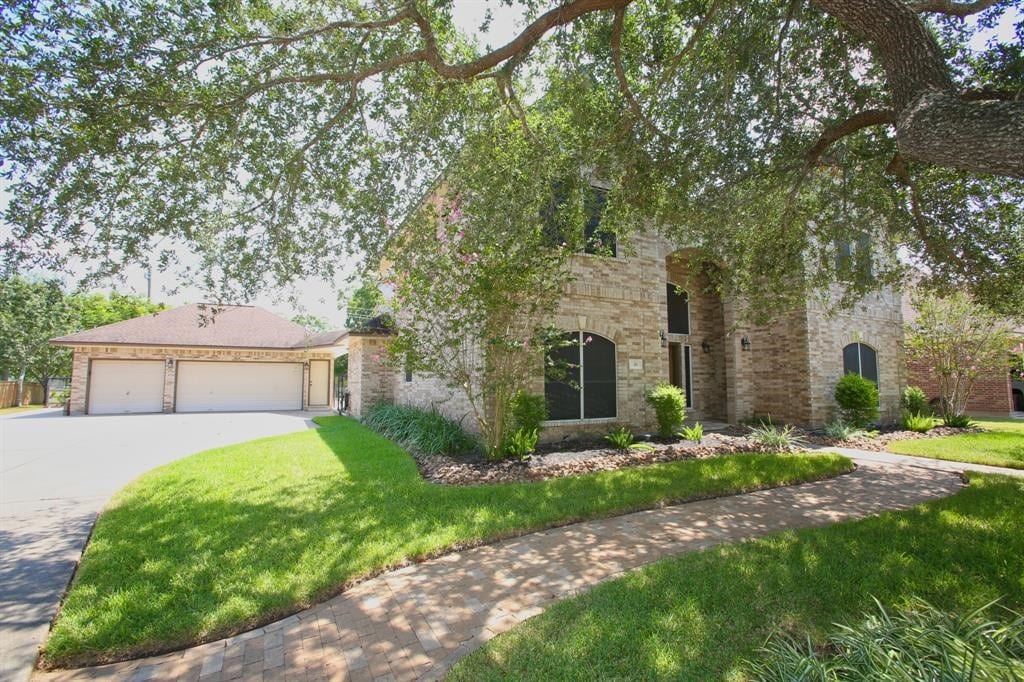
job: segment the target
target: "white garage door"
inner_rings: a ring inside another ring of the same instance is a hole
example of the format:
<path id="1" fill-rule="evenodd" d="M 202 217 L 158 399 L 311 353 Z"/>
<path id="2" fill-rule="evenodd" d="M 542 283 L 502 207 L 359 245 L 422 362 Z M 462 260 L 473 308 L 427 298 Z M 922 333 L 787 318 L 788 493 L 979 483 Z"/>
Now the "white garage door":
<path id="1" fill-rule="evenodd" d="M 176 412 L 226 411 L 297 410 L 302 408 L 302 363 L 218 362 L 179 361 L 177 372 Z"/>
<path id="2" fill-rule="evenodd" d="M 90 369 L 87 412 L 91 414 L 108 414 L 161 412 L 163 407 L 164 361 L 93 360 Z"/>

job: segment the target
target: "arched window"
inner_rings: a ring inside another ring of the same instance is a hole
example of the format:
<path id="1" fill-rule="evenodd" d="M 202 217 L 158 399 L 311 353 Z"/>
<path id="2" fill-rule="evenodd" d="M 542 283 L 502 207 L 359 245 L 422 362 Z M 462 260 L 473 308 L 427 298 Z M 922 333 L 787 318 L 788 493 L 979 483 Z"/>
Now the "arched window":
<path id="1" fill-rule="evenodd" d="M 551 351 L 548 359 L 551 370 L 545 381 L 545 394 L 551 420 L 614 418 L 616 414 L 616 368 L 615 345 L 612 341 L 599 335 L 586 332 L 571 332 L 565 336 L 565 344 Z"/>
<path id="2" fill-rule="evenodd" d="M 688 293 L 673 283 L 667 283 L 668 333 L 690 334 L 689 310 Z"/>
<path id="3" fill-rule="evenodd" d="M 878 386 L 878 368 L 876 351 L 868 345 L 861 343 L 853 343 L 846 346 L 843 350 L 844 373 L 854 373 L 872 381 Z"/>

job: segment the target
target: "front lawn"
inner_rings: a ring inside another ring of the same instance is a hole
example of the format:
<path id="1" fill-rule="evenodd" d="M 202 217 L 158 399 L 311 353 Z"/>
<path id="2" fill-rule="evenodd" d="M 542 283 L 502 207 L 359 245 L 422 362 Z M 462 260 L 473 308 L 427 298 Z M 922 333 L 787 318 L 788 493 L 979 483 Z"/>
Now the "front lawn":
<path id="1" fill-rule="evenodd" d="M 802 638 L 809 634 L 819 645 L 836 622 L 857 622 L 866 611 L 876 611 L 872 596 L 887 606 L 904 606 L 916 595 L 940 607 L 970 610 L 999 597 L 1002 605 L 1020 611 L 1024 606 L 1024 480 L 971 473 L 970 486 L 955 495 L 908 510 L 822 528 L 792 531 L 665 560 L 615 581 L 606 583 L 579 597 L 555 603 L 547 611 L 495 639 L 457 664 L 448 680 L 583 680 L 610 679 L 743 680 L 743 659 L 752 660 L 770 635 L 783 632 Z"/>
<path id="2" fill-rule="evenodd" d="M 0 416 L 20 413 L 37 410 L 44 409 L 45 405 L 38 405 L 34 404 L 32 405 L 16 406 L 0 408 Z"/>
<path id="3" fill-rule="evenodd" d="M 352 581 L 407 560 L 429 556 L 451 548 L 586 518 L 623 513 L 660 504 L 823 478 L 851 470 L 852 462 L 835 454 L 770 455 L 744 454 L 669 463 L 531 483 L 468 487 L 447 487 L 423 482 L 409 453 L 348 418 L 317 418 L 321 428 L 203 452 L 152 471 L 118 493 L 101 516 L 44 651 L 45 665 L 67 666 L 144 654 L 230 634 L 324 599 Z"/>
<path id="4" fill-rule="evenodd" d="M 928 439 L 897 441 L 890 444 L 888 449 L 895 453 L 971 463 L 1024 469 L 1024 420 L 1006 418 L 977 420 L 978 425 L 988 431 L 984 433 L 973 433 Z"/>

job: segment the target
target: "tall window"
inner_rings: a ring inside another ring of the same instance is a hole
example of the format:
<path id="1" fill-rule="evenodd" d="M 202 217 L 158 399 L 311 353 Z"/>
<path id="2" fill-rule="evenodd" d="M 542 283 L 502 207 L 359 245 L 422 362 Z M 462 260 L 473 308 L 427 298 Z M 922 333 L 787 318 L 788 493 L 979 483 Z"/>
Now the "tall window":
<path id="1" fill-rule="evenodd" d="M 566 344 L 551 351 L 549 358 L 556 367 L 560 376 L 556 378 L 545 378 L 545 394 L 551 420 L 614 418 L 616 414 L 616 383 L 615 344 L 610 340 L 598 335 L 585 332 L 571 332 L 566 337 Z"/>
<path id="2" fill-rule="evenodd" d="M 864 282 L 870 281 L 873 277 L 873 263 L 870 236 L 862 235 L 854 241 L 837 241 L 835 245 L 836 251 L 836 271 L 842 275 Z"/>
<path id="3" fill-rule="evenodd" d="M 878 386 L 878 371 L 876 351 L 868 345 L 860 343 L 853 343 L 846 346 L 843 350 L 844 373 L 854 373 L 872 381 Z"/>
<path id="4" fill-rule="evenodd" d="M 670 333 L 689 334 L 690 332 L 689 310 L 688 293 L 672 283 L 667 283 L 668 330 Z"/>
<path id="5" fill-rule="evenodd" d="M 591 186 L 587 188 L 584 200 L 584 211 L 586 222 L 583 227 L 582 238 L 582 252 L 590 254 L 616 256 L 616 237 L 614 232 L 603 227 L 602 222 L 607 202 L 607 190 Z M 557 213 L 566 200 L 568 192 L 563 184 L 556 184 L 553 190 L 551 203 L 542 210 L 542 217 L 545 222 L 545 231 L 551 243 L 555 245 L 570 241 L 556 219 Z"/>

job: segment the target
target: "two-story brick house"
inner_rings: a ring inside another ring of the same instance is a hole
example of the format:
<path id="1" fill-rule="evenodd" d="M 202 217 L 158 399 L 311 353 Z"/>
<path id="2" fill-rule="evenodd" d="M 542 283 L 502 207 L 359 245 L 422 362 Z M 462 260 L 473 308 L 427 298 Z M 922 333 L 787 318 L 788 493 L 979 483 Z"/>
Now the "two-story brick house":
<path id="1" fill-rule="evenodd" d="M 530 391 L 547 396 L 551 417 L 543 436 L 550 439 L 572 434 L 608 432 L 611 424 L 626 424 L 639 431 L 651 429 L 655 418 L 643 396 L 658 383 L 669 381 L 685 389 L 691 419 L 737 422 L 756 416 L 770 416 L 776 422 L 819 426 L 834 417 L 833 386 L 844 372 L 855 371 L 879 383 L 882 419 L 898 419 L 903 376 L 901 299 L 892 289 L 867 297 L 850 310 L 832 314 L 812 301 L 763 327 L 743 324 L 739 303 L 710 293 L 706 273 L 690 265 L 690 250 L 677 248 L 659 236 L 641 235 L 633 239 L 628 254 L 620 244 L 614 258 L 581 254 L 573 260 L 573 279 L 551 323 L 575 336 L 576 343 L 557 351 L 578 368 L 571 384 L 545 379 L 539 357 L 537 374 L 529 381 Z M 442 378 L 409 373 L 387 364 L 386 334 L 374 330 L 348 334 L 350 412 L 358 417 L 376 402 L 394 402 L 435 408 L 471 427 L 470 408 L 460 392 L 447 386 Z"/>

